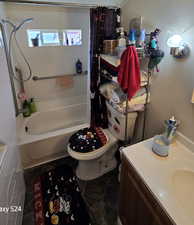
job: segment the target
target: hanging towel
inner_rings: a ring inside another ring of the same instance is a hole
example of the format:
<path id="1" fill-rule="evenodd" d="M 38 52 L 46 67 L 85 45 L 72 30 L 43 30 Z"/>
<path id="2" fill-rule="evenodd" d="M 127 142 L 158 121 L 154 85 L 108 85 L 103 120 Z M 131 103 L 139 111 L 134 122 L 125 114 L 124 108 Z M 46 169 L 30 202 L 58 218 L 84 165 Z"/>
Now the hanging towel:
<path id="1" fill-rule="evenodd" d="M 61 77 L 56 78 L 56 82 L 57 86 L 59 86 L 63 88 L 73 88 L 74 84 L 74 76 L 72 75 L 61 75 Z"/>
<path id="2" fill-rule="evenodd" d="M 141 81 L 140 74 L 140 66 L 138 57 L 136 49 L 134 46 L 129 46 L 123 53 L 121 57 L 121 62 L 119 70 L 118 79 L 118 81 L 123 91 L 128 94 L 128 99 L 130 100 L 136 93 L 138 89 L 139 91 Z"/>

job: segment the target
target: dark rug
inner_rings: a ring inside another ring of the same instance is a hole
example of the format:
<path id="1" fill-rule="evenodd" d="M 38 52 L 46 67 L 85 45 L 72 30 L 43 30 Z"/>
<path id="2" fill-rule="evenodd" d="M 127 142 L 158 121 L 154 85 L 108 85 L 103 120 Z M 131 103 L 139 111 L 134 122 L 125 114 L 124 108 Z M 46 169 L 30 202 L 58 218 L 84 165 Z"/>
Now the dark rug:
<path id="1" fill-rule="evenodd" d="M 80 190 L 77 179 L 71 167 L 65 166 L 61 166 L 63 167 L 58 167 L 45 173 L 37 179 L 34 184 L 34 197 L 35 217 L 35 221 L 36 225 L 91 225 L 90 218 L 84 201 L 81 195 Z"/>

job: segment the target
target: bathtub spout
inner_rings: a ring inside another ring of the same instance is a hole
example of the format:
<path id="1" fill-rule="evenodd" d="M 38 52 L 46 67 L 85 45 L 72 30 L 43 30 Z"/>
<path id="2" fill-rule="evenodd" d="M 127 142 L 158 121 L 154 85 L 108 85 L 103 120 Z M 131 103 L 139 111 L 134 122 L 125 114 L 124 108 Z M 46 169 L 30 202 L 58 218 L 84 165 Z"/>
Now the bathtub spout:
<path id="1" fill-rule="evenodd" d="M 27 112 L 29 110 L 27 109 L 19 109 L 17 115 L 15 116 L 19 116 L 19 115 Z"/>

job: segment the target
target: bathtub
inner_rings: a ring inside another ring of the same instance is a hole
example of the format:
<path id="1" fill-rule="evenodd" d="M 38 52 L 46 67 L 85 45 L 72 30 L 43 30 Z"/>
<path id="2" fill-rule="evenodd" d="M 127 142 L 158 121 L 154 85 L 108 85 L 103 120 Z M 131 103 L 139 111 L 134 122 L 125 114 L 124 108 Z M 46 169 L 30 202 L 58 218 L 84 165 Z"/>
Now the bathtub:
<path id="1" fill-rule="evenodd" d="M 78 104 L 52 110 L 39 112 L 35 113 L 30 117 L 25 119 L 21 118 L 18 118 L 18 129 L 19 133 L 18 142 L 20 149 L 22 164 L 25 169 L 40 165 L 44 163 L 64 157 L 68 156 L 67 147 L 68 141 L 71 135 L 80 129 L 84 128 L 89 126 L 87 112 L 88 104 L 82 103 L 83 104 Z"/>

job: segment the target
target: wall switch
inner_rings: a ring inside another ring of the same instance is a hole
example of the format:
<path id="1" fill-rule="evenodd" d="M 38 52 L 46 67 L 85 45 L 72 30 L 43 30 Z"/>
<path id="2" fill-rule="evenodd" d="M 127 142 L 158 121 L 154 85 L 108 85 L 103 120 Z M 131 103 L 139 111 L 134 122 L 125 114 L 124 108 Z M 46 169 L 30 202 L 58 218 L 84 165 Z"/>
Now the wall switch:
<path id="1" fill-rule="evenodd" d="M 191 98 L 191 103 L 194 103 L 194 90 L 193 88 L 192 100 Z"/>
<path id="2" fill-rule="evenodd" d="M 0 153 L 6 150 L 6 145 L 0 143 Z"/>

